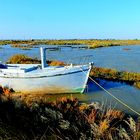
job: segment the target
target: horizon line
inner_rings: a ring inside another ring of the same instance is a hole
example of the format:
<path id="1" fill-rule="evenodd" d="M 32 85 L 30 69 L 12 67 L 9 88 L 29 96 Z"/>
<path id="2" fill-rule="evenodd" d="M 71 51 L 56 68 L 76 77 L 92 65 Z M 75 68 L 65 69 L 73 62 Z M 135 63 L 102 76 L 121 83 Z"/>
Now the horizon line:
<path id="1" fill-rule="evenodd" d="M 7 41 L 5 40 L 10 41 L 19 40 L 17 41 L 24 40 L 140 40 L 139 38 L 135 38 L 131 39 L 130 38 L 126 39 L 121 39 L 107 38 L 102 39 L 100 38 L 71 38 L 63 39 L 65 38 L 61 39 L 63 38 L 58 39 L 54 38 L 56 39 L 41 38 L 32 38 L 28 39 L 30 38 L 26 39 L 21 39 L 15 38 L 17 39 L 0 39 L 0 41 Z"/>

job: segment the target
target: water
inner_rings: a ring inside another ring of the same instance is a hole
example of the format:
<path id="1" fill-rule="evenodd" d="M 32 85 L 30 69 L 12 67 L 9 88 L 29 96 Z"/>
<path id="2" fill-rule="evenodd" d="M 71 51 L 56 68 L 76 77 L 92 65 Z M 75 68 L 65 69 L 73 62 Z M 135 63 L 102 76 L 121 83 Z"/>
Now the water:
<path id="1" fill-rule="evenodd" d="M 79 63 L 82 61 L 89 62 L 93 61 L 95 65 L 96 66 L 109 68 L 113 68 L 119 70 L 129 71 L 136 72 L 140 72 L 140 46 L 115 46 L 113 47 L 105 48 L 89 49 L 65 48 L 61 48 L 61 50 L 59 51 L 47 51 L 47 59 L 50 60 L 58 60 L 71 63 Z M 30 50 L 24 50 L 17 48 L 13 48 L 9 45 L 5 45 L 7 46 L 3 46 L 1 50 L 0 48 L 0 56 L 2 56 L 0 59 L 0 61 L 7 61 L 9 57 L 15 54 L 25 54 L 34 57 L 40 58 L 40 55 L 39 48 L 34 48 Z M 86 55 L 91 56 L 87 59 L 86 60 L 84 56 L 88 56 Z M 42 45 L 38 45 L 37 47 L 41 46 Z M 82 58 L 83 60 L 80 59 Z"/>
<path id="2" fill-rule="evenodd" d="M 47 59 L 50 60 L 58 60 L 71 63 L 80 63 L 81 59 L 81 58 L 85 58 L 82 56 L 90 55 L 89 59 L 84 60 L 87 64 L 88 60 L 89 62 L 93 61 L 95 65 L 101 67 L 114 68 L 118 70 L 123 70 L 136 72 L 140 72 L 140 46 L 113 46 L 115 47 L 103 48 L 98 48 L 93 50 L 89 49 L 67 48 L 61 48 L 61 50 L 57 51 L 47 51 Z M 124 83 L 101 80 L 98 80 L 101 85 L 110 92 L 117 97 L 137 111 L 140 112 L 140 90 L 132 86 L 128 85 Z M 88 93 L 84 94 L 74 94 L 72 95 L 78 98 L 82 101 L 85 102 L 89 102 L 98 101 L 104 104 L 113 108 L 118 108 L 126 112 L 132 113 L 132 112 L 122 105 L 121 105 L 117 102 L 109 95 L 100 89 L 100 88 L 90 81 L 88 83 L 89 87 L 88 89 Z M 34 57 L 40 58 L 40 55 L 39 48 L 34 48 L 30 50 L 24 50 L 17 48 L 13 48 L 9 45 L 5 45 L 7 46 L 0 46 L 0 61 L 7 61 L 9 57 L 10 57 L 15 54 L 25 54 Z M 76 58 L 80 56 L 80 59 Z M 41 46 L 42 45 L 38 45 L 37 47 Z"/>
<path id="3" fill-rule="evenodd" d="M 99 81 L 100 85 L 101 85 L 107 90 L 115 96 L 126 104 L 128 105 L 135 110 L 140 113 L 140 95 L 140 90 L 132 86 L 128 85 L 125 83 L 116 82 L 103 80 L 100 79 Z M 127 108 L 122 105 L 114 99 L 108 94 L 102 90 L 95 84 L 90 81 L 89 83 L 90 87 L 90 91 L 88 93 L 88 101 L 97 101 L 113 108 L 117 108 L 122 110 L 128 113 L 135 114 Z"/>

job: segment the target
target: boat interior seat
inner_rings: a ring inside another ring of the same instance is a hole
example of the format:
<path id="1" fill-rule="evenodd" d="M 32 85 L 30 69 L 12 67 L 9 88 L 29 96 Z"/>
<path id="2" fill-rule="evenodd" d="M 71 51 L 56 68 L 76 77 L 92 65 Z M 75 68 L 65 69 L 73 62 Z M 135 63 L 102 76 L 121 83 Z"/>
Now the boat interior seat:
<path id="1" fill-rule="evenodd" d="M 24 72 L 28 72 L 38 69 L 38 66 L 33 66 L 31 67 L 25 68 L 21 67 L 20 70 L 24 70 Z"/>

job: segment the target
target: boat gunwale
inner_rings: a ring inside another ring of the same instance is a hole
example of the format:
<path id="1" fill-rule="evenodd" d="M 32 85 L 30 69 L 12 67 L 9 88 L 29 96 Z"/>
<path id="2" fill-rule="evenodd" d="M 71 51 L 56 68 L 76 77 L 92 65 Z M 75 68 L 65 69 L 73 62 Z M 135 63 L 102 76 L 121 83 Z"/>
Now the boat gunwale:
<path id="1" fill-rule="evenodd" d="M 26 76 L 20 76 L 19 78 L 19 75 L 15 76 L 8 76 L 10 75 L 6 76 L 8 75 L 0 76 L 0 78 L 9 78 L 22 79 L 36 78 L 39 78 L 52 77 L 65 75 L 73 74 L 86 71 L 90 70 L 90 68 L 86 68 L 88 69 L 84 69 L 72 72 L 65 73 L 59 74 L 50 75 L 46 76 L 48 75 L 42 76 L 30 76 L 26 77 L 28 76 L 24 77 Z"/>

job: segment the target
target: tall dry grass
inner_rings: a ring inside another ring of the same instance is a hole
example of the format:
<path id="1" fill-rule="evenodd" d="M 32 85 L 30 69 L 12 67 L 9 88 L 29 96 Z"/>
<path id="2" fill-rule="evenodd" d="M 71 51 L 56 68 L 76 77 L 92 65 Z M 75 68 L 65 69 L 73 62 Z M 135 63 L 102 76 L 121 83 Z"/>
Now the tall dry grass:
<path id="1" fill-rule="evenodd" d="M 127 140 L 138 139 L 140 135 L 140 125 L 133 118 L 126 114 L 120 111 L 110 107 L 108 108 L 104 107 L 104 105 L 98 103 L 86 104 L 82 104 L 75 98 L 71 96 L 68 98 L 64 97 L 51 101 L 47 100 L 47 103 L 44 97 L 41 99 L 39 94 L 35 96 L 22 95 L 18 96 L 12 96 L 15 94 L 13 93 L 8 96 L 4 94 L 3 88 L 0 93 L 0 113 L 0 129 L 0 138 L 7 139 L 25 140 L 25 139 L 29 140 L 54 139 L 67 139 L 71 140 L 76 139 L 82 140 L 80 139 L 87 140 L 91 139 L 100 140 Z M 43 95 L 46 96 L 50 97 L 47 95 Z"/>

